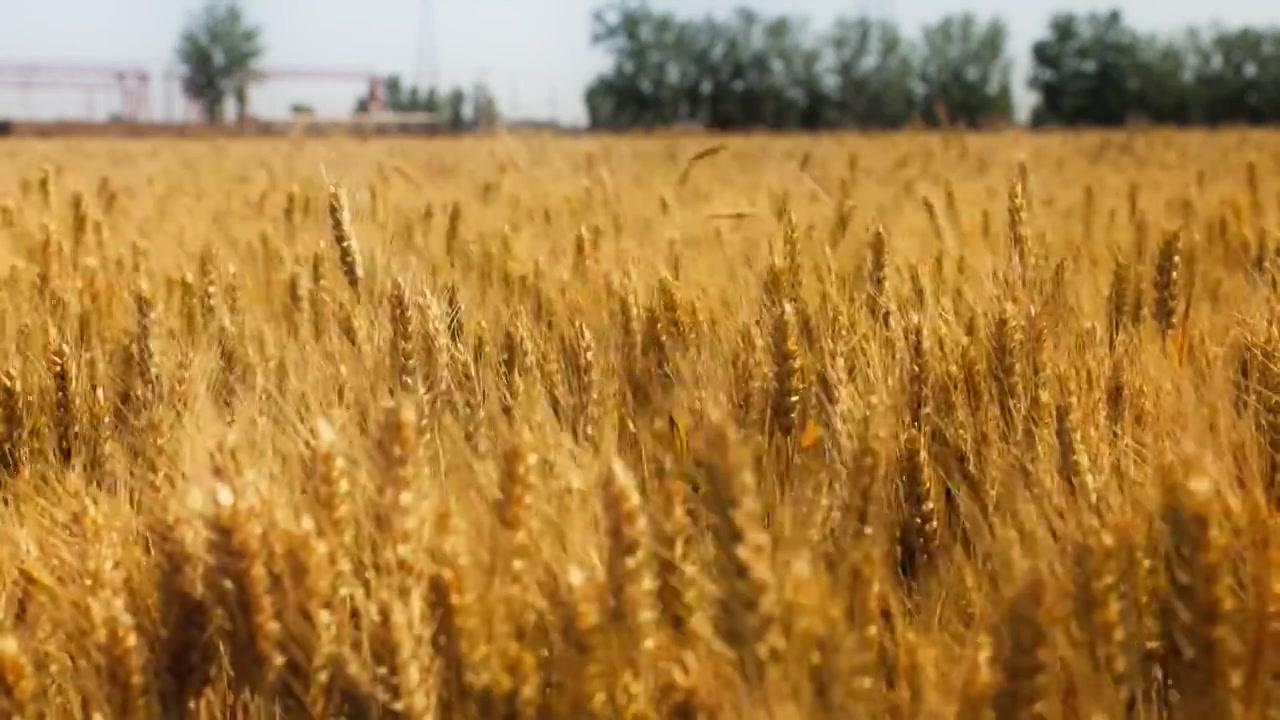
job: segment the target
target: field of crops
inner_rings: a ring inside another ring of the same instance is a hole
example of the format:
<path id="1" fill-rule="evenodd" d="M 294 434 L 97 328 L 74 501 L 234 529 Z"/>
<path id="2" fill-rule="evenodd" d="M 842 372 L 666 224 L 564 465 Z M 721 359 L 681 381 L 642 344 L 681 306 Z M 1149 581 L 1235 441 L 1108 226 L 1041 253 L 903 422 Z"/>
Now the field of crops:
<path id="1" fill-rule="evenodd" d="M 0 146 L 0 502 L 0 718 L 200 718 L 1210 718 L 1263 717 L 1280 703 L 1280 252 L 1280 185 L 1280 134 L 1142 131 L 1133 133 L 552 139 L 520 136 L 420 141 L 13 140 Z"/>

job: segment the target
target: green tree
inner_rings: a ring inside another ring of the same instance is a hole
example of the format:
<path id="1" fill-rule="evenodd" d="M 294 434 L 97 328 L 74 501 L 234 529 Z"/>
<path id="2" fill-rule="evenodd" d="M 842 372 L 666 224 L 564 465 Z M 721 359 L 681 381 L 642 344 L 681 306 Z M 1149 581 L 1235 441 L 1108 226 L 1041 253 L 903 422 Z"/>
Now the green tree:
<path id="1" fill-rule="evenodd" d="M 908 122 L 917 109 L 913 84 L 917 71 L 912 46 L 893 22 L 865 17 L 837 19 L 827 39 L 835 82 L 836 124 L 873 128 L 889 128 L 901 126 Z"/>
<path id="2" fill-rule="evenodd" d="M 1041 97 L 1034 119 L 1038 123 L 1117 125 L 1138 118 L 1162 124 L 1268 123 L 1280 120 L 1280 34 L 1273 28 L 1209 26 L 1167 36 L 1140 34 L 1124 25 L 1118 11 L 1085 15 L 1057 15 L 1051 23 L 1047 37 L 1034 44 L 1032 86 Z"/>
<path id="3" fill-rule="evenodd" d="M 383 86 L 384 90 L 387 109 L 393 112 L 400 112 L 406 110 L 406 103 L 407 99 L 403 81 L 399 75 L 390 75 L 385 78 Z"/>
<path id="4" fill-rule="evenodd" d="M 1228 123 L 1258 124 L 1280 120 L 1280 31 L 1264 28 L 1228 28 L 1215 26 L 1189 34 L 1189 41 L 1194 88 L 1192 102 L 1198 119 L 1214 125 Z"/>
<path id="5" fill-rule="evenodd" d="M 264 52 L 260 28 L 249 23 L 243 11 L 235 0 L 209 0 L 202 10 L 190 19 L 179 40 L 177 56 L 184 69 L 183 88 L 186 95 L 199 103 L 206 121 L 214 125 L 223 121 L 226 101 L 230 96 L 235 101 L 237 118 L 242 120 L 247 116 L 248 88 L 259 77 L 256 65 Z"/>
<path id="6" fill-rule="evenodd" d="M 802 21 L 780 15 L 763 23 L 760 53 L 766 60 L 763 72 L 769 114 L 762 119 L 762 124 L 772 128 L 801 128 L 811 130 L 826 126 L 831 106 L 831 98 L 823 71 L 821 49 L 810 39 L 807 24 Z"/>
<path id="7" fill-rule="evenodd" d="M 485 84 L 479 82 L 473 89 L 471 97 L 471 113 L 470 124 L 475 127 L 482 128 L 490 128 L 496 125 L 499 118 L 496 99 Z"/>
<path id="8" fill-rule="evenodd" d="M 732 100 L 727 108 L 721 107 L 714 121 L 715 127 L 722 129 L 763 127 L 774 111 L 776 87 L 771 80 L 773 59 L 762 49 L 765 20 L 758 12 L 747 8 L 739 8 L 725 28 L 726 37 L 722 44 L 723 52 L 721 61 L 731 72 L 722 84 L 725 94 Z"/>
<path id="9" fill-rule="evenodd" d="M 422 111 L 429 113 L 439 113 L 442 109 L 442 102 L 438 90 L 433 85 L 427 92 L 422 105 Z"/>
<path id="10" fill-rule="evenodd" d="M 694 21 L 686 21 L 681 24 L 681 45 L 685 51 L 680 63 L 679 81 L 683 103 L 679 119 L 718 129 L 737 127 L 746 124 L 740 97 L 745 88 L 742 84 L 745 64 L 742 55 L 743 46 L 729 22 L 708 16 Z"/>
<path id="11" fill-rule="evenodd" d="M 1112 11 L 1082 15 L 1064 13 L 1054 16 L 1050 22 L 1048 36 L 1034 43 L 1032 50 L 1033 69 L 1030 85 L 1041 96 L 1033 118 L 1036 124 L 1085 124 L 1103 126 L 1121 126 L 1137 110 L 1139 35 L 1126 25 L 1120 11 Z"/>
<path id="12" fill-rule="evenodd" d="M 620 0 L 596 9 L 592 15 L 592 42 L 612 57 L 612 67 L 588 88 L 587 103 L 594 123 L 603 126 L 651 126 L 677 120 L 681 87 L 677 79 L 681 76 L 680 60 L 676 54 L 681 46 L 680 24 L 672 14 L 656 12 L 645 4 L 626 0 Z"/>
<path id="13" fill-rule="evenodd" d="M 974 128 L 991 121 L 1008 120 L 1012 114 L 1011 62 L 1006 53 L 1008 34 L 1005 24 L 999 19 L 981 20 L 972 13 L 946 16 L 923 29 L 918 73 L 920 109 L 927 122 L 937 125 L 947 121 Z"/>
<path id="14" fill-rule="evenodd" d="M 696 122 L 718 130 L 756 127 L 817 129 L 848 124 L 850 109 L 873 113 L 872 106 L 883 102 L 889 106 L 869 123 L 884 126 L 911 115 L 914 104 L 909 44 L 887 23 L 871 25 L 872 37 L 859 39 L 851 34 L 856 25 L 839 25 L 834 32 L 815 32 L 805 20 L 783 15 L 769 16 L 741 7 L 724 17 L 680 18 L 632 0 L 618 0 L 594 12 L 592 41 L 612 58 L 611 67 L 589 85 L 586 100 L 593 127 L 645 127 L 680 122 Z"/>
<path id="15" fill-rule="evenodd" d="M 609 66 L 589 84 L 585 98 L 592 128 L 644 128 L 693 121 L 713 129 L 865 127 L 898 128 L 918 115 L 935 126 L 951 122 L 970 127 L 1012 120 L 1012 90 L 1007 28 L 1000 19 L 955 14 L 926 25 L 917 37 L 907 37 L 891 22 L 869 18 L 842 18 L 826 31 L 815 32 L 802 20 L 739 8 L 726 15 L 685 18 L 649 6 L 644 0 L 610 0 L 592 14 L 592 43 L 610 58 Z M 1167 37 L 1136 32 L 1115 10 L 1083 14 L 1061 13 L 1053 17 L 1044 36 L 1031 47 L 1032 74 L 1029 85 L 1040 97 L 1032 120 L 1037 124 L 1116 126 L 1138 118 L 1163 123 L 1280 121 L 1280 31 L 1269 28 L 1211 28 Z"/>
<path id="16" fill-rule="evenodd" d="M 1193 57 L 1187 39 L 1183 37 L 1166 38 L 1152 33 L 1139 37 L 1135 49 L 1132 72 L 1132 114 L 1134 118 L 1160 124 L 1187 124 L 1197 121 L 1197 116 L 1193 78 Z"/>
<path id="17" fill-rule="evenodd" d="M 620 129 L 627 126 L 624 113 L 625 109 L 621 102 L 623 91 L 617 78 L 610 75 L 602 75 L 593 79 L 588 86 L 584 97 L 590 127 L 598 129 Z"/>
<path id="18" fill-rule="evenodd" d="M 460 88 L 455 87 L 448 94 L 445 101 L 445 110 L 446 122 L 450 130 L 456 131 L 465 129 L 467 125 L 467 118 L 466 93 Z"/>

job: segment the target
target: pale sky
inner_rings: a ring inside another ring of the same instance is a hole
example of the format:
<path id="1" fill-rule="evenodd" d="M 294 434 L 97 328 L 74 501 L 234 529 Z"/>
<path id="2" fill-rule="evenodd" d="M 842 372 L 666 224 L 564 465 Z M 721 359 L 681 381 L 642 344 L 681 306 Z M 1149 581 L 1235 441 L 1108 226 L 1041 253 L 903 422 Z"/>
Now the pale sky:
<path id="1" fill-rule="evenodd" d="M 590 43 L 590 13 L 599 0 L 430 0 L 434 30 L 422 34 L 425 0 L 241 0 L 250 17 L 263 26 L 267 48 L 265 67 L 336 69 L 400 73 L 412 81 L 422 60 L 422 78 L 469 86 L 480 78 L 488 81 L 506 115 L 580 122 L 586 117 L 581 95 L 587 82 L 607 61 Z M 153 73 L 152 113 L 161 118 L 167 113 L 162 78 L 185 20 L 201 4 L 195 0 L 6 0 L 0 28 L 0 64 L 48 62 L 141 66 Z M 961 9 L 1003 16 L 1013 34 L 1013 53 L 1022 70 L 1030 43 L 1042 33 L 1053 11 L 1122 8 L 1130 22 L 1141 29 L 1163 30 L 1216 21 L 1232 24 L 1272 24 L 1280 22 L 1280 4 L 1257 0 L 1124 0 L 1043 4 L 1021 0 L 653 0 L 652 5 L 688 14 L 723 13 L 742 3 L 767 13 L 785 12 L 824 27 L 834 16 L 865 11 L 892 17 L 913 34 L 924 22 Z M 105 115 L 119 109 L 118 94 L 72 89 L 27 92 L 0 84 L 0 117 Z M 359 81 L 320 82 L 272 81 L 254 90 L 253 111 L 268 116 L 283 115 L 292 101 L 307 101 L 324 114 L 346 114 L 363 88 Z M 419 52 L 419 38 L 426 36 L 434 50 Z M 1017 90 L 1026 85 L 1019 73 Z"/>

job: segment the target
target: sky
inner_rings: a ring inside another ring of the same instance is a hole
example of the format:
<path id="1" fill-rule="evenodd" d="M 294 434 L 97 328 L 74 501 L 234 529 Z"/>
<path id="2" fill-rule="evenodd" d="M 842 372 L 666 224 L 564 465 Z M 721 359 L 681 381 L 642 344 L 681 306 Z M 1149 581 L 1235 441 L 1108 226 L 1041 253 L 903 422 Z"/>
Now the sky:
<path id="1" fill-rule="evenodd" d="M 505 115 L 576 123 L 584 121 L 583 90 L 590 79 L 607 65 L 607 58 L 590 44 L 590 14 L 602 0 L 240 0 L 251 19 L 262 26 L 267 49 L 263 68 L 294 68 L 402 74 L 406 78 L 467 87 L 482 79 L 493 90 Z M 162 80 L 184 23 L 199 8 L 198 0 L 7 0 L 0 32 L 0 63 L 85 63 L 146 68 L 152 75 L 151 112 L 158 119 L 182 114 L 177 92 L 165 93 Z M 1119 6 L 1133 25 L 1145 30 L 1175 30 L 1193 24 L 1280 24 L 1280 5 L 1257 0 L 1125 0 L 1043 3 L 1021 0 L 651 0 L 653 6 L 692 15 L 723 14 L 740 5 L 803 17 L 819 28 L 838 15 L 864 12 L 891 17 L 909 32 L 949 12 L 968 10 L 1004 18 L 1009 26 L 1019 73 L 1024 72 L 1026 52 L 1056 10 L 1085 11 Z M 119 93 L 71 88 L 37 92 L 0 84 L 0 117 L 101 117 L 120 109 Z M 365 86 L 358 80 L 311 81 L 272 80 L 253 90 L 252 109 L 258 115 L 283 116 L 293 102 L 307 102 L 322 115 L 346 115 Z"/>

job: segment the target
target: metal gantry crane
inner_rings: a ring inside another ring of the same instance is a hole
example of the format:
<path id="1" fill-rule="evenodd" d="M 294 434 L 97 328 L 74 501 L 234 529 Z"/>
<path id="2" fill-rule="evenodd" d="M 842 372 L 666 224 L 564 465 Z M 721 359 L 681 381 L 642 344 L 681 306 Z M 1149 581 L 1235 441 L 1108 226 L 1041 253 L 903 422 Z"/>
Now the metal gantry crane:
<path id="1" fill-rule="evenodd" d="M 9 88 L 24 93 L 54 91 L 117 94 L 120 108 L 119 118 L 131 122 L 151 121 L 151 75 L 143 67 L 107 64 L 41 62 L 0 62 L 0 93 Z M 369 109 L 373 115 L 388 109 L 382 73 L 358 69 L 286 68 L 268 68 L 258 72 L 256 81 L 360 82 L 366 85 Z M 439 66 L 435 38 L 436 25 L 432 0 L 421 0 L 420 16 L 418 20 L 416 74 L 428 72 L 432 86 L 437 83 Z M 171 64 L 163 72 L 164 121 L 194 121 L 198 115 L 198 104 L 182 90 L 182 68 Z M 181 117 L 176 114 L 174 104 L 179 98 L 186 105 Z"/>
<path id="2" fill-rule="evenodd" d="M 138 67 L 85 64 L 43 63 L 10 63 L 0 62 L 0 87 L 15 88 L 23 92 L 46 91 L 76 91 L 95 92 L 99 91 L 118 92 L 120 101 L 120 117 L 127 121 L 135 122 L 147 119 L 150 111 L 150 75 L 145 69 Z"/>
<path id="3" fill-rule="evenodd" d="M 256 78 L 258 82 L 280 81 L 337 82 L 362 83 L 366 85 L 371 109 L 377 110 L 385 108 L 386 96 L 383 78 L 380 74 L 373 71 L 356 69 L 288 68 L 265 68 L 257 71 Z M 175 120 L 173 104 L 176 90 L 177 96 L 185 99 L 186 104 L 182 121 L 194 121 L 198 114 L 198 103 L 186 96 L 182 89 L 182 68 L 172 65 L 165 71 L 165 103 L 166 120 Z"/>
<path id="4" fill-rule="evenodd" d="M 298 68 L 268 68 L 260 72 L 260 77 L 265 81 L 280 80 L 365 83 L 367 89 L 370 110 L 375 112 L 386 108 L 386 93 L 383 79 L 380 74 L 369 70 Z"/>

